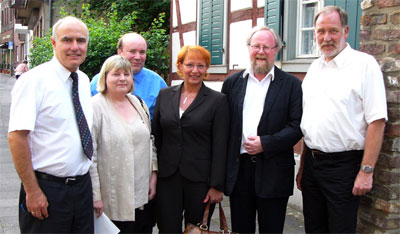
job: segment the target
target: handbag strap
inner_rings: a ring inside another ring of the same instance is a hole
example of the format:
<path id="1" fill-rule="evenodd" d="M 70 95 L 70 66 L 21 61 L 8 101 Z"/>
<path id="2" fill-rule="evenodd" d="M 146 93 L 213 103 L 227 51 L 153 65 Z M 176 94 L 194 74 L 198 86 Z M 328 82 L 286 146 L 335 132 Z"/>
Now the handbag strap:
<path id="1" fill-rule="evenodd" d="M 209 211 L 210 206 L 210 202 L 208 202 L 206 207 L 204 213 L 202 221 L 201 225 L 200 223 L 200 228 L 204 230 L 208 230 L 208 224 L 207 226 L 208 221 Z"/>
<path id="2" fill-rule="evenodd" d="M 220 228 L 220 231 L 223 233 L 230 233 L 228 229 L 228 225 L 227 224 L 226 219 L 222 206 L 223 205 L 219 202 L 218 204 L 219 208 Z M 200 228 L 204 230 L 208 230 L 208 224 L 207 226 L 208 221 L 210 205 L 210 202 L 208 202 L 203 215 L 202 223 L 200 224 Z"/>
<path id="3" fill-rule="evenodd" d="M 221 233 L 229 233 L 228 226 L 226 220 L 226 219 L 222 206 L 222 205 L 219 201 L 218 206 L 219 204 L 219 210 L 220 226 L 220 230 L 224 232 Z"/>

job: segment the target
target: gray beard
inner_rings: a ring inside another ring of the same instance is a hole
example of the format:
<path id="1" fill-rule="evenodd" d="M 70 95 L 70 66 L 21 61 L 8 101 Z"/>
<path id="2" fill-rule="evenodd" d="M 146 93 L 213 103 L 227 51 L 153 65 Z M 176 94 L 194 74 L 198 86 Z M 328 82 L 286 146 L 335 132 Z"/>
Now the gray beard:
<path id="1" fill-rule="evenodd" d="M 252 64 L 252 68 L 254 73 L 261 74 L 266 74 L 270 71 L 272 67 L 269 66 L 269 64 L 264 65 L 266 66 L 257 65 L 254 60 L 254 62 Z"/>

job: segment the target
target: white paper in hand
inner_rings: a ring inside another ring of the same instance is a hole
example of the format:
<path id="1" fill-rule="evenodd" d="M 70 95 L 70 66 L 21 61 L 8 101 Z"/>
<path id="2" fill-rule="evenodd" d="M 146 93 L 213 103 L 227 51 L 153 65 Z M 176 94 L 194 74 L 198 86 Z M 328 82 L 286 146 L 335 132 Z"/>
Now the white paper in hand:
<path id="1" fill-rule="evenodd" d="M 96 218 L 96 213 L 94 213 L 94 233 L 97 234 L 116 234 L 120 232 L 120 230 L 114 224 L 105 214 L 104 211 L 101 216 L 98 218 Z"/>

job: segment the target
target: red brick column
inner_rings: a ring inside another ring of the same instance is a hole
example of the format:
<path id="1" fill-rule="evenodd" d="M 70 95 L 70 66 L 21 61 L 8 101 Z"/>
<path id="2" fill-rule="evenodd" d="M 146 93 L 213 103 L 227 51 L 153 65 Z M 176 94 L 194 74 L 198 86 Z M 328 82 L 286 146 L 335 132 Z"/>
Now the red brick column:
<path id="1" fill-rule="evenodd" d="M 361 23 L 360 38 L 360 50 L 375 56 L 381 67 L 384 77 L 385 82 L 387 99 L 389 120 L 386 125 L 384 142 L 381 153 L 378 160 L 374 177 L 374 187 L 372 191 L 362 198 L 359 212 L 358 233 L 400 233 L 400 0 L 364 0 L 361 5 L 363 12 Z"/>

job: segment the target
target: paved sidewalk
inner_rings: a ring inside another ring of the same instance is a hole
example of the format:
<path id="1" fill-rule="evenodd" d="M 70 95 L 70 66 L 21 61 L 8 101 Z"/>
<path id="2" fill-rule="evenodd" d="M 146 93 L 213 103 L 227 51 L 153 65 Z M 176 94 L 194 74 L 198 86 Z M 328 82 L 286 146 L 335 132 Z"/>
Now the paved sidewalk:
<path id="1" fill-rule="evenodd" d="M 15 82 L 15 78 L 4 74 L 0 74 L 0 234 L 12 234 L 19 233 L 18 220 L 18 201 L 20 181 L 14 167 L 8 145 L 7 137 L 9 116 L 9 110 L 11 98 L 10 95 L 11 90 Z"/>
<path id="2" fill-rule="evenodd" d="M 286 215 L 285 224 L 283 233 L 291 234 L 297 233 L 295 234 L 305 233 L 304 230 L 304 222 L 302 213 L 288 206 L 287 208 Z M 210 230 L 214 231 L 219 230 L 219 212 L 217 206 L 216 208 L 213 215 Z M 224 197 L 224 199 L 222 203 L 229 228 L 231 231 L 230 218 L 229 199 L 228 197 Z"/>
<path id="3" fill-rule="evenodd" d="M 7 138 L 9 115 L 9 109 L 11 100 L 10 93 L 15 82 L 15 78 L 4 74 L 0 74 L 0 234 L 15 234 L 20 233 L 18 223 L 18 201 L 20 181 L 14 167 L 10 153 Z M 285 224 L 284 233 L 304 233 L 302 213 L 288 206 Z M 219 213 L 216 208 L 212 219 L 211 230 L 219 230 Z M 229 201 L 226 196 L 222 202 L 229 227 L 230 226 L 230 222 Z M 157 228 L 154 228 L 153 233 L 158 233 Z"/>

